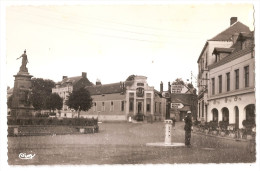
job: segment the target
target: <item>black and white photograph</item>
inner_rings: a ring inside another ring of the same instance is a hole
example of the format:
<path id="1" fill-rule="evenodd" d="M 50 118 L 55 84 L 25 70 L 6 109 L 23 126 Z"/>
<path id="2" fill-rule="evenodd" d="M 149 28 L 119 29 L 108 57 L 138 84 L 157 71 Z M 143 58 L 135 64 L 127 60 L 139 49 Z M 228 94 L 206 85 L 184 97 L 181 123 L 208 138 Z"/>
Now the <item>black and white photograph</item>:
<path id="1" fill-rule="evenodd" d="M 20 170 L 51 169 L 78 170 L 115 168 L 126 169 L 171 169 L 180 170 L 197 169 L 232 170 L 259 169 L 259 146 L 258 142 L 259 104 L 258 78 L 259 74 L 259 16 L 259 1 L 243 1 L 239 2 L 225 1 L 208 2 L 204 1 L 64 1 L 14 1 L 2 0 L 1 5 L 1 82 L 0 115 L 1 141 L 0 158 L 1 170 Z"/>

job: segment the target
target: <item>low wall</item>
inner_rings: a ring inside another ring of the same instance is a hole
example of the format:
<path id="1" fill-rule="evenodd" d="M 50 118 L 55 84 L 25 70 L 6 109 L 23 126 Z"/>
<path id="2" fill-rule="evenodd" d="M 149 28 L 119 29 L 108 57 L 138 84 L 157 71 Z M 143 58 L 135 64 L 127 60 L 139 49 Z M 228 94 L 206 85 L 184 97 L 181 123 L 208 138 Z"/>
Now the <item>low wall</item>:
<path id="1" fill-rule="evenodd" d="M 31 136 L 50 135 L 55 135 L 74 134 L 91 133 L 95 133 L 99 131 L 99 127 L 97 125 L 95 126 L 50 126 L 44 125 L 46 126 L 37 125 L 39 126 L 33 125 L 24 126 L 16 125 L 11 125 L 13 126 L 8 126 L 8 136 Z"/>
<path id="2" fill-rule="evenodd" d="M 93 118 L 91 117 L 95 118 L 98 118 L 98 121 L 103 121 L 101 122 L 108 121 L 106 122 L 113 121 L 127 121 L 127 120 L 125 115 L 97 115 L 99 116 L 95 115 L 81 115 L 84 117 Z"/>

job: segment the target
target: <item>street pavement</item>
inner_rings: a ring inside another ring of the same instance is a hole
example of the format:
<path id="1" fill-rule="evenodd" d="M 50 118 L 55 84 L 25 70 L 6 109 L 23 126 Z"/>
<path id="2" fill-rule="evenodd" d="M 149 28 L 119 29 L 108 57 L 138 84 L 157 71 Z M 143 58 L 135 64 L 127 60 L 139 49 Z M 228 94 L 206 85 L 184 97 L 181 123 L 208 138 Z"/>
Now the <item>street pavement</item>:
<path id="1" fill-rule="evenodd" d="M 152 123 L 103 123 L 99 124 L 101 132 L 93 134 L 65 135 L 35 136 L 8 137 L 8 161 L 9 165 L 71 165 L 114 164 L 148 164 L 203 163 L 254 163 L 256 159 L 255 153 L 251 153 L 248 149 L 248 142 L 241 142 L 198 134 L 192 132 L 191 148 L 183 147 L 156 147 L 146 146 L 146 143 L 164 142 L 165 129 L 163 122 L 156 122 Z M 184 122 L 176 122 L 176 129 L 172 129 L 172 142 L 180 143 L 184 143 Z M 20 153 L 35 155 L 32 159 L 25 160 L 18 157 Z"/>

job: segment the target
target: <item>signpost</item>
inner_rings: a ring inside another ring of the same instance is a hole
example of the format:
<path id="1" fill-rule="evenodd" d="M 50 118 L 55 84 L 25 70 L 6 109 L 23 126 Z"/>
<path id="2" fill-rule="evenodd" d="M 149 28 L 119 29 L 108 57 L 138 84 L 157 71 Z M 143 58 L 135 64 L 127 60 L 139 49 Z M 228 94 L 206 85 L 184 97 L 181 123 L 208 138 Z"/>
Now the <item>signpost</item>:
<path id="1" fill-rule="evenodd" d="M 188 90 L 186 86 L 182 85 L 171 85 L 171 92 L 174 93 L 186 93 Z"/>
<path id="2" fill-rule="evenodd" d="M 185 106 L 181 103 L 171 103 L 171 108 L 176 108 L 180 109 L 184 107 Z"/>

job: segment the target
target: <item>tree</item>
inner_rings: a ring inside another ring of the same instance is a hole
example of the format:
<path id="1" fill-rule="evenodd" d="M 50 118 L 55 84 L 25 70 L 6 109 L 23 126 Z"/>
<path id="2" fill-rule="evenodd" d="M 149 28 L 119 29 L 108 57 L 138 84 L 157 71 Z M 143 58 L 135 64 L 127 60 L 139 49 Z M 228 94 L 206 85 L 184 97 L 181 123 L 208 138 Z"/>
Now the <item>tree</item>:
<path id="1" fill-rule="evenodd" d="M 190 89 L 194 88 L 193 84 L 189 83 L 187 85 Z"/>
<path id="2" fill-rule="evenodd" d="M 78 118 L 80 115 L 80 111 L 85 111 L 89 110 L 92 106 L 92 99 L 88 90 L 84 88 L 79 88 L 81 89 L 73 90 L 73 92 L 68 96 L 68 100 L 66 101 L 66 105 L 71 109 L 78 111 Z"/>
<path id="3" fill-rule="evenodd" d="M 32 104 L 35 110 L 41 110 L 46 109 L 46 98 L 50 96 L 52 92 L 52 88 L 56 87 L 55 86 L 55 83 L 51 80 L 45 80 L 41 78 L 36 78 L 32 79 L 32 93 L 31 98 Z"/>
<path id="4" fill-rule="evenodd" d="M 183 80 L 180 78 L 178 78 L 171 84 L 176 85 L 184 85 L 185 84 Z"/>
<path id="5" fill-rule="evenodd" d="M 12 95 L 8 97 L 7 104 L 8 108 L 11 109 L 12 105 L 12 103 L 13 95 Z"/>
<path id="6" fill-rule="evenodd" d="M 63 99 L 56 93 L 54 93 L 52 94 L 46 98 L 46 105 L 45 103 L 47 110 L 48 108 L 51 112 L 52 109 L 54 113 L 54 110 L 59 109 L 57 110 L 61 110 L 63 105 Z"/>
<path id="7" fill-rule="evenodd" d="M 134 80 L 135 76 L 136 75 L 130 75 L 126 80 L 126 81 L 130 81 Z"/>

